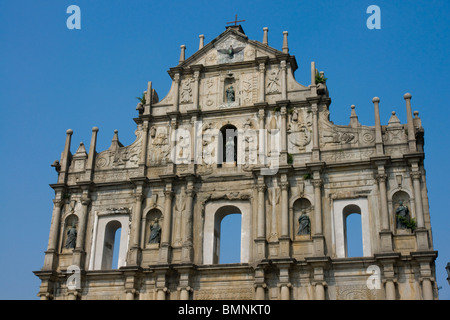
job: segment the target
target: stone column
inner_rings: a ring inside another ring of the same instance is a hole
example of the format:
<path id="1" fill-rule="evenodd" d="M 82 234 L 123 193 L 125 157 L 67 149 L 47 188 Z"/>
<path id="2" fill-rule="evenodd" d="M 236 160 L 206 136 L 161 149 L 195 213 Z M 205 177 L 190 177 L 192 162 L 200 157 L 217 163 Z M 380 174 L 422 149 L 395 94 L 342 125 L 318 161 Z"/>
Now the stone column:
<path id="1" fill-rule="evenodd" d="M 204 41 L 205 37 L 202 33 L 200 36 L 199 34 L 199 50 L 203 48 L 204 46 Z"/>
<path id="2" fill-rule="evenodd" d="M 193 114 L 191 118 L 190 125 L 191 123 L 190 138 L 190 161 L 188 167 L 190 168 L 188 172 L 193 172 L 194 170 L 194 164 L 198 162 L 197 161 L 196 155 L 198 143 L 197 136 L 197 114 Z M 200 130 L 201 132 L 201 127 Z"/>
<path id="3" fill-rule="evenodd" d="M 311 83 L 310 88 L 311 96 L 317 96 L 317 89 L 316 80 L 315 80 L 317 69 L 316 71 L 316 66 L 314 61 L 312 61 L 311 64 Z"/>
<path id="4" fill-rule="evenodd" d="M 266 45 L 268 45 L 268 30 L 270 30 L 266 27 L 264 27 L 263 30 L 263 39 L 262 43 Z"/>
<path id="5" fill-rule="evenodd" d="M 325 248 L 325 242 L 323 234 L 322 225 L 322 206 L 321 189 L 322 183 L 323 183 L 321 179 L 312 179 L 312 183 L 314 187 L 314 233 L 312 236 L 314 248 L 314 256 L 323 256 Z"/>
<path id="6" fill-rule="evenodd" d="M 322 179 L 314 179 L 311 181 L 314 187 L 314 234 L 319 235 L 323 234 L 322 229 L 322 202 L 321 193 Z"/>
<path id="7" fill-rule="evenodd" d="M 71 141 L 71 137 L 73 133 L 73 130 L 69 129 L 66 132 L 66 138 L 65 145 L 60 164 L 61 166 L 58 178 L 58 183 L 65 183 L 67 179 L 67 174 L 69 167 L 70 159 L 71 155 L 70 150 Z"/>
<path id="8" fill-rule="evenodd" d="M 312 140 L 313 138 L 312 156 L 312 160 L 315 161 L 319 161 L 320 159 L 319 138 L 318 117 L 318 107 L 317 103 L 313 103 L 311 109 L 312 113 L 312 117 L 313 123 L 312 122 L 313 130 L 313 135 Z"/>
<path id="9" fill-rule="evenodd" d="M 130 244 L 129 255 L 127 265 L 135 266 L 139 265 L 139 257 L 141 248 L 140 247 L 140 237 L 142 217 L 142 202 L 144 198 L 143 191 L 143 186 L 141 181 L 136 187 L 135 196 L 135 204 L 134 209 L 132 213 L 131 225 L 130 236 Z"/>
<path id="10" fill-rule="evenodd" d="M 164 211 L 163 215 L 164 217 L 161 238 L 160 252 L 159 263 L 166 264 L 168 263 L 170 246 L 171 242 L 172 216 L 172 200 L 173 196 L 172 187 L 172 183 L 167 183 L 164 193 L 165 197 L 164 207 Z"/>
<path id="11" fill-rule="evenodd" d="M 377 182 L 378 180 L 379 189 L 381 204 L 381 224 L 382 230 L 389 230 L 388 206 L 387 200 L 387 196 L 386 183 L 387 175 L 383 173 L 381 173 L 376 176 Z"/>
<path id="12" fill-rule="evenodd" d="M 85 180 L 90 181 L 92 181 L 93 175 L 94 165 L 96 153 L 96 143 L 97 139 L 98 127 L 92 127 L 92 132 L 90 146 L 87 163 L 86 166 L 86 176 Z"/>
<path id="13" fill-rule="evenodd" d="M 265 291 L 267 286 L 264 282 L 263 284 L 255 284 L 255 300 L 265 300 Z"/>
<path id="14" fill-rule="evenodd" d="M 282 60 L 280 63 L 280 67 L 281 73 L 280 71 L 281 89 L 281 100 L 287 100 L 287 64 L 285 60 Z"/>
<path id="15" fill-rule="evenodd" d="M 424 278 L 423 277 L 422 282 L 423 300 L 433 300 L 433 294 L 432 283 L 430 279 L 428 278 Z"/>
<path id="16" fill-rule="evenodd" d="M 83 189 L 83 193 L 81 199 L 82 208 L 80 214 L 79 219 L 78 232 L 76 242 L 76 247 L 73 251 L 72 264 L 77 266 L 83 269 L 85 253 L 86 228 L 87 224 L 88 214 L 88 207 L 91 202 L 89 195 L 89 190 L 86 185 Z"/>
<path id="17" fill-rule="evenodd" d="M 183 235 L 182 258 L 183 263 L 192 263 L 193 245 L 193 231 L 192 227 L 193 213 L 192 207 L 194 194 L 194 188 L 193 184 L 194 182 L 192 177 L 188 177 L 187 187 L 185 192 L 186 200 L 186 206 L 184 214 L 182 218 L 183 220 L 182 226 L 183 230 L 182 235 Z"/>
<path id="18" fill-rule="evenodd" d="M 287 265 L 281 265 L 280 268 L 280 275 L 279 280 L 280 278 L 280 285 L 279 283 L 280 289 L 280 296 L 281 300 L 290 300 L 290 289 L 292 286 L 290 282 L 289 281 L 289 270 Z"/>
<path id="19" fill-rule="evenodd" d="M 260 102 L 264 102 L 265 100 L 265 65 L 266 61 L 264 60 L 259 63 L 259 90 L 258 101 Z"/>
<path id="20" fill-rule="evenodd" d="M 410 175 L 413 181 L 415 203 L 416 215 L 417 228 L 424 228 L 423 203 L 422 205 L 421 183 L 420 181 L 421 177 L 421 173 L 418 171 L 411 171 Z"/>
<path id="21" fill-rule="evenodd" d="M 190 294 L 193 290 L 189 283 L 190 279 L 190 270 L 182 269 L 183 270 L 179 270 L 180 277 L 179 278 L 179 287 L 178 285 L 177 291 L 179 291 L 179 300 L 190 300 Z"/>
<path id="22" fill-rule="evenodd" d="M 266 283 L 264 281 L 264 268 L 262 267 L 258 267 L 255 269 L 255 273 L 254 277 L 255 281 L 254 285 L 255 289 L 255 300 L 265 300 L 265 291 L 267 287 Z"/>
<path id="23" fill-rule="evenodd" d="M 381 221 L 380 240 L 381 252 L 392 252 L 393 248 L 392 239 L 392 234 L 389 225 L 388 207 L 386 182 L 387 176 L 385 173 L 384 167 L 379 167 L 378 172 L 379 172 L 376 177 L 378 183 L 380 198 L 380 202 L 381 206 L 380 209 Z"/>
<path id="24" fill-rule="evenodd" d="M 283 105 L 281 108 L 281 153 L 283 154 L 287 153 L 287 137 L 286 126 L 287 114 L 286 105 Z"/>
<path id="25" fill-rule="evenodd" d="M 179 64 L 185 61 L 185 51 L 186 47 L 185 45 L 181 45 L 180 48 L 181 49 L 180 52 Z"/>
<path id="26" fill-rule="evenodd" d="M 395 285 L 394 280 L 392 279 L 387 279 L 385 282 L 385 292 L 386 300 L 396 300 Z"/>
<path id="27" fill-rule="evenodd" d="M 265 143 L 266 139 L 265 120 L 265 110 L 264 108 L 260 108 L 258 113 L 259 125 L 259 136 L 258 151 L 259 165 L 265 165 L 266 161 L 265 156 L 266 152 L 265 151 L 266 148 Z"/>
<path id="28" fill-rule="evenodd" d="M 180 73 L 176 73 L 173 80 L 174 82 L 174 111 L 178 111 L 179 109 L 179 92 L 180 78 Z"/>
<path id="29" fill-rule="evenodd" d="M 283 53 L 289 53 L 288 44 L 288 31 L 283 31 L 283 44 L 282 49 Z"/>
<path id="30" fill-rule="evenodd" d="M 55 198 L 53 201 L 54 205 L 53 206 L 52 220 L 51 224 L 47 250 L 45 253 L 45 256 L 43 270 L 54 270 L 56 267 L 57 242 L 58 240 L 60 227 L 61 215 L 61 208 L 65 202 L 62 199 L 62 191 L 57 191 Z"/>
<path id="31" fill-rule="evenodd" d="M 282 174 L 281 187 L 281 202 L 282 206 L 281 213 L 281 236 L 285 237 L 289 237 L 289 227 L 288 218 L 289 220 L 288 211 L 288 193 L 289 181 L 288 183 L 286 174 Z"/>
<path id="32" fill-rule="evenodd" d="M 417 250 L 428 250 L 429 248 L 428 232 L 426 228 L 425 228 L 423 207 L 421 187 L 421 171 L 411 171 L 410 175 L 413 181 L 414 195 L 415 206 L 416 214 L 416 228 L 415 232 L 417 245 Z"/>
<path id="33" fill-rule="evenodd" d="M 412 152 L 416 152 L 417 150 L 416 146 L 415 131 L 411 106 L 411 97 L 412 97 L 410 93 L 405 93 L 404 98 L 406 102 L 407 119 L 408 137 L 409 151 Z"/>
<path id="34" fill-rule="evenodd" d="M 266 226 L 265 222 L 266 218 L 265 211 L 265 196 L 266 186 L 264 180 L 264 176 L 259 176 L 258 181 L 256 185 L 257 193 L 257 229 L 255 242 L 256 248 L 256 254 L 257 260 L 261 260 L 265 259 L 266 249 L 266 231 L 265 226 Z"/>
<path id="35" fill-rule="evenodd" d="M 148 142 L 149 122 L 148 121 L 144 121 L 142 129 L 142 135 L 143 135 L 142 139 L 141 148 L 141 152 L 139 162 L 139 166 L 141 169 L 141 175 L 144 176 L 146 175 L 145 169 L 146 167 L 147 154 Z"/>
<path id="36" fill-rule="evenodd" d="M 382 137 L 382 131 L 380 118 L 379 107 L 380 98 L 375 96 L 372 100 L 373 104 L 374 102 L 375 123 L 375 142 L 377 155 L 383 155 L 384 153 Z"/>
<path id="37" fill-rule="evenodd" d="M 265 195 L 266 186 L 264 183 L 264 178 L 262 178 L 257 185 L 258 195 L 258 206 L 257 235 L 258 238 L 265 238 L 265 200 L 264 193 Z"/>
<path id="38" fill-rule="evenodd" d="M 290 257 L 290 248 L 289 225 L 289 210 L 288 193 L 289 183 L 287 179 L 287 175 L 282 173 L 280 186 L 281 188 L 281 225 L 280 246 L 280 255 L 283 257 Z"/>
<path id="39" fill-rule="evenodd" d="M 194 72 L 193 79 L 194 79 L 193 94 L 193 100 L 194 108 L 197 109 L 199 108 L 199 89 L 200 73 L 200 69 L 197 67 Z"/>

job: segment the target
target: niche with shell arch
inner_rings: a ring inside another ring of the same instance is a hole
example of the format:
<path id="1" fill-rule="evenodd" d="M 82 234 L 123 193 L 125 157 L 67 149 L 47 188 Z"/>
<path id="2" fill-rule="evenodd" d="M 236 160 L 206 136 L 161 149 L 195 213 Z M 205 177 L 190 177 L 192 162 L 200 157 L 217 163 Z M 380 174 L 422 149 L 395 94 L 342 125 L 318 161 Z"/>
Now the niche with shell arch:
<path id="1" fill-rule="evenodd" d="M 145 220 L 144 245 L 145 248 L 155 248 L 159 247 L 160 241 L 163 218 L 162 213 L 158 208 L 153 208 L 147 212 Z M 153 238 L 151 242 L 152 234 L 152 227 L 156 227 L 155 222 L 157 221 L 160 230 L 159 235 L 159 241 L 158 241 Z"/>
<path id="2" fill-rule="evenodd" d="M 403 204 L 403 206 L 406 206 L 409 210 L 409 214 L 410 218 L 414 218 L 413 211 L 413 209 L 411 205 L 411 199 L 408 193 L 402 190 L 399 190 L 394 193 L 392 197 L 392 207 L 393 219 L 393 223 L 395 230 L 399 233 L 405 233 L 405 232 L 409 233 L 410 232 L 406 229 L 401 229 L 397 228 L 397 220 L 396 211 L 399 206 L 400 200 Z"/>
<path id="3" fill-rule="evenodd" d="M 292 208 L 293 210 L 293 224 L 294 228 L 293 233 L 295 235 L 295 239 L 311 239 L 312 212 L 313 208 L 310 201 L 305 198 L 299 198 L 294 201 Z M 298 220 L 302 217 L 301 221 Z"/>
<path id="4" fill-rule="evenodd" d="M 61 247 L 61 252 L 64 253 L 71 253 L 74 248 L 75 247 L 71 248 L 73 247 L 66 248 L 68 237 L 68 235 L 69 231 L 73 225 L 78 232 L 78 218 L 75 213 L 71 213 L 64 219 L 63 228 L 62 240 Z"/>

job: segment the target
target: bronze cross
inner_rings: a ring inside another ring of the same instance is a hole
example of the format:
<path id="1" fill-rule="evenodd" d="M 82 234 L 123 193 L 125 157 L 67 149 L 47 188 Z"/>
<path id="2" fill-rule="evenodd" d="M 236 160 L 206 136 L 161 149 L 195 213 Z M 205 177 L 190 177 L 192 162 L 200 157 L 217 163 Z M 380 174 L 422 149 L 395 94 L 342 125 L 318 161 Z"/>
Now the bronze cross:
<path id="1" fill-rule="evenodd" d="M 235 21 L 229 22 L 226 23 L 228 24 L 232 24 L 233 22 L 236 27 L 237 23 L 238 22 L 242 22 L 247 21 L 245 20 L 240 20 L 238 21 L 237 18 L 237 13 L 235 16 Z"/>

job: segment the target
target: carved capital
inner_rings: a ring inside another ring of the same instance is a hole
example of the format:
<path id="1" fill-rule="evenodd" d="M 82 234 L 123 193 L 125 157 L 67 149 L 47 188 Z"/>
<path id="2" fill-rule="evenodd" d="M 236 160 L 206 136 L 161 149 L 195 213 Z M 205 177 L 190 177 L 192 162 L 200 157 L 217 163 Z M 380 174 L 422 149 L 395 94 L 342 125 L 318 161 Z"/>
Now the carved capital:
<path id="1" fill-rule="evenodd" d="M 164 191 L 164 195 L 167 199 L 168 198 L 172 199 L 174 194 L 172 190 L 166 190 Z"/>
<path id="2" fill-rule="evenodd" d="M 91 199 L 87 197 L 83 196 L 81 199 L 81 203 L 83 206 L 87 206 L 91 203 Z"/>
<path id="3" fill-rule="evenodd" d="M 144 195 L 140 193 L 136 194 L 135 195 L 135 202 L 142 202 L 143 198 L 144 200 Z"/>
<path id="4" fill-rule="evenodd" d="M 413 180 L 420 180 L 421 178 L 421 172 L 417 171 L 412 171 L 414 172 L 410 172 L 410 175 Z"/>
<path id="5" fill-rule="evenodd" d="M 387 175 L 385 174 L 378 174 L 377 173 L 376 178 L 379 184 L 380 183 L 385 183 L 387 179 Z"/>
<path id="6" fill-rule="evenodd" d="M 263 109 L 259 109 L 258 114 L 259 115 L 257 115 L 260 120 L 265 118 L 265 110 Z"/>
<path id="7" fill-rule="evenodd" d="M 53 203 L 55 207 L 60 207 L 64 204 L 64 200 L 60 199 L 55 199 L 54 198 Z"/>
<path id="8" fill-rule="evenodd" d="M 284 181 L 280 182 L 280 188 L 283 190 L 287 190 L 289 186 L 289 182 L 287 181 Z"/>
<path id="9" fill-rule="evenodd" d="M 320 188 L 322 186 L 323 182 L 323 180 L 321 179 L 312 179 L 311 182 L 315 189 L 316 188 Z"/>
<path id="10" fill-rule="evenodd" d="M 257 191 L 260 192 L 265 192 L 266 188 L 267 188 L 265 184 L 257 184 L 256 187 Z"/>
<path id="11" fill-rule="evenodd" d="M 193 197 L 194 193 L 194 191 L 193 187 L 188 187 L 185 191 L 186 196 L 189 197 Z"/>

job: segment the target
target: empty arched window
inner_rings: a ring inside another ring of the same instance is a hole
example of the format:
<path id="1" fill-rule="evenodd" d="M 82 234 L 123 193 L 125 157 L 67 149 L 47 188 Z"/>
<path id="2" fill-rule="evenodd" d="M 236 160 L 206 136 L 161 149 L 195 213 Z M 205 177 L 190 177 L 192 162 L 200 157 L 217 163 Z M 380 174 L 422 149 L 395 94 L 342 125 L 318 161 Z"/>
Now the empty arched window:
<path id="1" fill-rule="evenodd" d="M 219 153 L 219 157 L 218 162 L 219 166 L 225 164 L 235 166 L 237 159 L 237 152 L 238 132 L 236 127 L 230 124 L 225 126 L 220 130 L 219 139 Z"/>
<path id="2" fill-rule="evenodd" d="M 369 218 L 369 206 L 367 198 L 358 198 L 356 199 L 341 199 L 333 201 L 333 241 L 335 244 L 336 256 L 339 258 L 362 256 L 366 257 L 372 255 Z"/>
<path id="3" fill-rule="evenodd" d="M 103 249 L 102 266 L 101 265 L 102 270 L 116 269 L 119 267 L 118 254 L 120 247 L 121 225 L 119 221 L 113 220 L 106 224 Z M 117 263 L 113 266 L 113 262 L 114 252 L 116 252 L 117 257 L 115 262 Z M 117 232 L 117 237 L 115 236 Z"/>
<path id="4" fill-rule="evenodd" d="M 224 264 L 229 263 L 240 263 L 241 237 L 241 215 L 239 211 L 234 214 L 229 214 L 224 217 L 223 218 L 220 223 L 220 227 L 219 252 L 218 263 Z"/>
<path id="5" fill-rule="evenodd" d="M 361 213 L 361 209 L 356 205 L 347 205 L 343 211 L 344 227 L 345 249 L 345 253 L 346 257 L 359 257 L 363 256 L 362 234 Z"/>
<path id="6" fill-rule="evenodd" d="M 249 261 L 251 250 L 251 236 L 250 232 L 251 212 L 250 203 L 247 201 L 237 200 L 233 201 L 225 200 L 218 200 L 205 203 L 205 215 L 203 245 L 203 264 L 231 263 L 235 262 L 246 263 Z M 222 249 L 226 248 L 229 243 L 233 247 L 228 250 L 240 251 L 239 258 L 235 258 L 237 254 L 230 258 L 224 258 Z"/>

